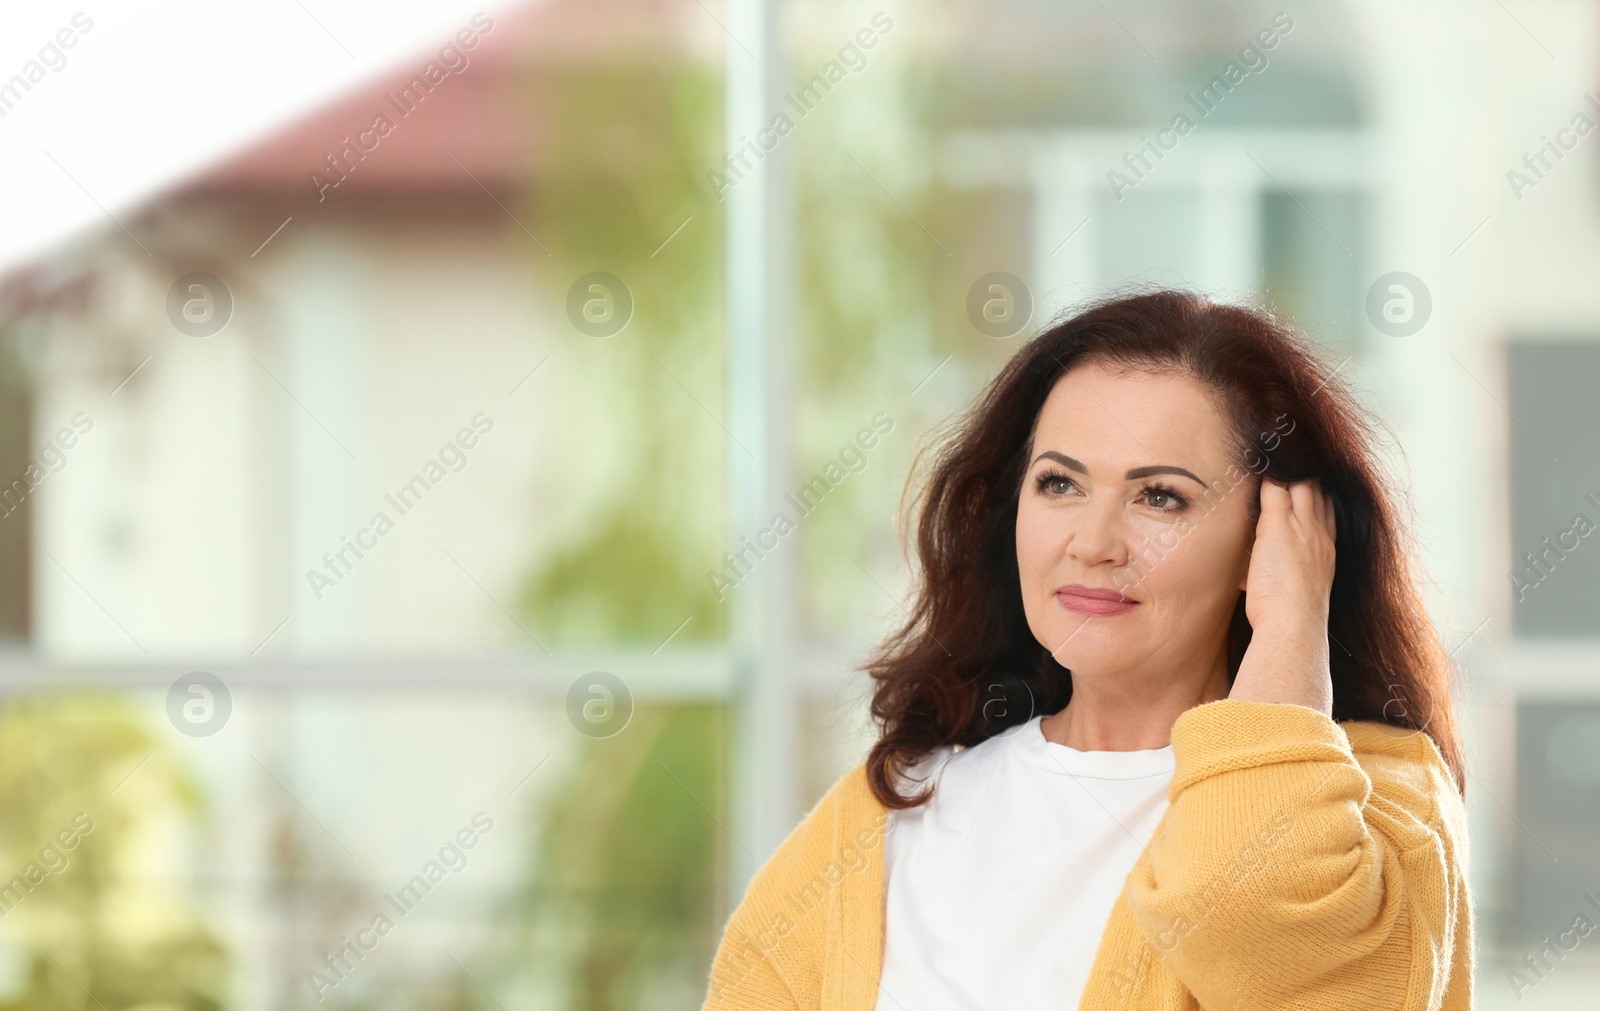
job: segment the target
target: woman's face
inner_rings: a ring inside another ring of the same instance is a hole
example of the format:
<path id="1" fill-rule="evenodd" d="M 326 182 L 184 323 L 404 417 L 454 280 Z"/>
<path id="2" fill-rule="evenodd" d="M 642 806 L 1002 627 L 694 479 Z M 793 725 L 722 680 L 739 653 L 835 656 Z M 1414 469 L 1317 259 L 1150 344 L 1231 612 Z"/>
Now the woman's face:
<path id="1" fill-rule="evenodd" d="M 1205 680 L 1226 657 L 1226 630 L 1247 572 L 1254 527 L 1251 509 L 1260 479 L 1243 465 L 1232 425 L 1208 388 L 1186 375 L 1128 371 L 1089 362 L 1064 374 L 1049 394 L 1036 421 L 1029 461 L 1018 504 L 1016 544 L 1024 611 L 1033 635 L 1076 677 L 1106 678 L 1147 673 L 1163 678 Z"/>

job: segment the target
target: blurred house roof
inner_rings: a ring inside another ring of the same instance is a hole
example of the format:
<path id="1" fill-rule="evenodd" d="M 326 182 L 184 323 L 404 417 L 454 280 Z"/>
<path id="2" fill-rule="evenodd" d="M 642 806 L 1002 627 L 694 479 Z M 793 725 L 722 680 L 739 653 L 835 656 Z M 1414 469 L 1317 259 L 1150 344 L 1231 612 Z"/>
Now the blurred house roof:
<path id="1" fill-rule="evenodd" d="M 509 7 L 491 12 L 492 27 L 479 33 L 473 49 L 461 51 L 467 64 L 449 73 L 439 50 L 453 39 L 442 38 L 311 113 L 264 132 L 257 140 L 220 160 L 188 169 L 121 215 L 152 245 L 160 227 L 146 216 L 186 197 L 247 198 L 313 210 L 320 204 L 317 172 L 325 181 L 337 178 L 326 162 L 365 130 L 370 143 L 375 117 L 387 116 L 392 126 L 326 198 L 331 205 L 354 195 L 413 198 L 513 192 L 532 183 L 541 139 L 537 106 L 542 71 L 564 63 L 602 60 L 623 53 L 637 59 L 659 54 L 666 39 L 696 52 L 696 34 L 719 43 L 706 12 L 693 0 L 509 0 Z M 87 269 L 84 253 L 100 246 L 105 237 L 122 242 L 116 224 L 98 224 L 74 241 L 62 241 L 19 262 L 0 266 L 0 324 L 69 290 Z M 417 103 L 414 81 L 432 61 L 446 71 Z"/>
<path id="2" fill-rule="evenodd" d="M 472 49 L 459 50 L 466 63 L 449 72 L 436 49 L 422 52 L 306 118 L 273 133 L 183 184 L 182 192 L 304 194 L 316 200 L 320 183 L 312 178 L 313 171 L 329 182 L 340 179 L 326 164 L 331 154 L 343 160 L 354 156 L 337 154 L 364 132 L 367 149 L 337 188 L 338 194 L 456 190 L 500 189 L 527 184 L 536 143 L 529 69 L 534 59 L 538 27 L 548 29 L 549 19 L 536 6 L 495 15 L 491 29 L 479 34 Z M 386 117 L 393 128 L 381 136 L 372 129 L 378 116 Z M 437 64 L 431 86 L 423 75 L 430 62 Z"/>

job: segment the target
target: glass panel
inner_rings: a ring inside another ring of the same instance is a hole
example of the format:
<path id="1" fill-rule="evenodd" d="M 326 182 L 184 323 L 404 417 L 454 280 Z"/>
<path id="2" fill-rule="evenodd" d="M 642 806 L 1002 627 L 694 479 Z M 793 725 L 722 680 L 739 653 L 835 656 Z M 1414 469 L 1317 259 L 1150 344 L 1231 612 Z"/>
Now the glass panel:
<path id="1" fill-rule="evenodd" d="M 1499 925 L 1509 946 L 1519 950 L 1533 940 L 1568 928 L 1576 914 L 1596 915 L 1585 898 L 1600 877 L 1600 853 L 1593 842 L 1600 833 L 1600 704 L 1588 699 L 1565 699 L 1558 701 L 1524 701 L 1517 706 L 1517 828 L 1512 847 L 1514 858 L 1507 922 Z"/>
<path id="2" fill-rule="evenodd" d="M 1268 191 L 1262 195 L 1262 283 L 1272 308 L 1290 318 L 1326 346 L 1358 355 L 1368 329 L 1365 322 L 1363 278 L 1369 276 L 1364 265 L 1363 199 L 1357 193 Z"/>
<path id="3" fill-rule="evenodd" d="M 1134 282 L 1171 287 L 1194 287 L 1201 269 L 1200 243 L 1200 211 L 1197 196 L 1191 192 L 1149 192 L 1142 190 L 1126 193 L 1120 201 L 1106 193 L 1097 197 L 1094 213 L 1101 242 L 1099 260 L 1104 266 L 1104 283 L 1111 287 Z"/>
<path id="4" fill-rule="evenodd" d="M 119 218 L 121 223 L 10 277 L 0 297 L 0 473 L 27 477 L 0 521 L 0 636 L 13 641 L 0 690 L 0 1004 L 9 1007 L 425 1008 L 690 1006 L 699 1000 L 728 905 L 730 711 L 721 647 L 728 619 L 705 573 L 725 548 L 727 420 L 723 309 L 723 212 L 705 184 L 722 148 L 722 28 L 700 5 L 559 2 L 477 17 L 420 53 Z"/>
<path id="5" fill-rule="evenodd" d="M 1512 570 L 1510 574 L 1513 630 L 1517 636 L 1595 636 L 1600 630 L 1600 552 L 1587 542 L 1600 525 L 1600 402 L 1592 394 L 1600 380 L 1600 344 L 1520 342 L 1509 344 L 1510 428 Z"/>
<path id="6" fill-rule="evenodd" d="M 34 490 L 51 474 L 65 468 L 70 459 L 69 452 L 57 444 L 55 431 L 35 433 L 33 418 L 33 400 L 28 353 L 37 350 L 41 339 L 24 320 L 0 325 L 0 479 L 6 483 L 0 489 L 0 642 L 21 644 L 31 631 L 33 573 L 30 556 L 34 519 Z M 35 445 L 36 434 L 44 437 Z"/>
<path id="7" fill-rule="evenodd" d="M 721 924 L 728 718 L 721 705 L 639 706 L 624 733 L 595 741 L 574 733 L 564 707 L 495 692 L 244 690 L 234 692 L 217 733 L 202 737 L 174 734 L 163 694 L 33 696 L 0 708 L 0 857 L 9 873 L 0 901 L 8 932 L 0 991 L 20 1006 L 77 1007 L 85 984 L 108 1006 L 229 1002 L 239 986 L 255 994 L 247 1006 L 438 1008 L 456 1006 L 639 1006 L 645 994 L 693 1004 Z"/>

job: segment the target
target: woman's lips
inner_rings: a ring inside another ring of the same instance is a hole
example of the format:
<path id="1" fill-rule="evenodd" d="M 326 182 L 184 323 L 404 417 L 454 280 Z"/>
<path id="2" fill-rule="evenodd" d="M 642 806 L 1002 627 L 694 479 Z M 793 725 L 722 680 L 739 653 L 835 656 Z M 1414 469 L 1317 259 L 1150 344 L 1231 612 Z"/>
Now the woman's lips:
<path id="1" fill-rule="evenodd" d="M 1067 610 L 1089 616 L 1106 617 L 1124 614 L 1138 607 L 1138 602 L 1124 598 L 1105 591 L 1094 591 L 1082 592 L 1069 588 L 1057 592 L 1058 603 Z"/>

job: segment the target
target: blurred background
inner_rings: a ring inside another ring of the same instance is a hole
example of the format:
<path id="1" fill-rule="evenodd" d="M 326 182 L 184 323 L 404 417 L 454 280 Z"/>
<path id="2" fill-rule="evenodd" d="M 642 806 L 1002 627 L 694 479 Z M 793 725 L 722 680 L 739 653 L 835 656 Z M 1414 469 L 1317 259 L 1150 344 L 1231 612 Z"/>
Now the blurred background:
<path id="1" fill-rule="evenodd" d="M 1468 736 L 1481 1008 L 1578 1008 L 1600 991 L 1600 935 L 1541 975 L 1509 971 L 1582 915 L 1600 924 L 1600 538 L 1600 137 L 1600 8 L 1571 0 L 1314 4 L 940 0 L 887 7 L 853 0 L 554 0 L 507 6 L 309 0 L 224 11 L 183 3 L 8 10 L 0 51 L 0 140 L 6 181 L 0 267 L 0 1009 L 698 1009 L 721 927 L 753 869 L 874 740 L 859 663 L 904 613 L 909 571 L 894 517 L 917 452 L 1048 319 L 1102 293 L 1156 283 L 1269 306 L 1310 332 L 1386 427 L 1385 449 L 1411 512 L 1432 610 L 1460 671 L 1455 691 Z"/>

